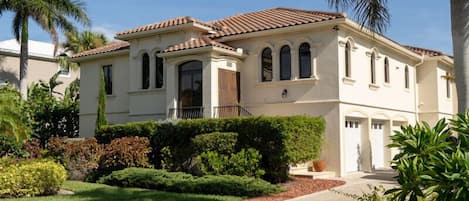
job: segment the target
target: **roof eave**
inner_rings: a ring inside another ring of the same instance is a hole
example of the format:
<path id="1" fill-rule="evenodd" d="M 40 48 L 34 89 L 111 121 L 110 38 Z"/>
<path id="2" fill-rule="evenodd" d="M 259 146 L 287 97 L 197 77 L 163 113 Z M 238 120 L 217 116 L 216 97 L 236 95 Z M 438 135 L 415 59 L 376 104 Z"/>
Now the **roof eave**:
<path id="1" fill-rule="evenodd" d="M 184 30 L 196 28 L 197 30 L 204 31 L 208 32 L 213 30 L 212 28 L 199 24 L 200 23 L 190 22 L 192 23 L 188 23 L 169 27 L 155 29 L 146 31 L 142 31 L 133 33 L 118 35 L 114 36 L 115 39 L 127 41 L 132 39 L 145 37 L 160 34 L 173 32 L 182 31 Z"/>
<path id="2" fill-rule="evenodd" d="M 281 33 L 300 31 L 305 29 L 309 29 L 322 27 L 330 25 L 333 25 L 345 21 L 345 18 L 337 18 L 331 20 L 316 22 L 306 24 L 290 26 L 265 30 L 252 32 L 248 33 L 237 34 L 228 36 L 223 36 L 215 39 L 218 40 L 216 41 L 222 42 L 238 40 L 247 38 L 260 37 L 268 35 L 277 34 L 283 34 Z"/>
<path id="3" fill-rule="evenodd" d="M 117 56 L 124 55 L 129 53 L 129 49 L 122 49 L 124 50 L 110 51 L 112 52 L 100 53 L 86 56 L 74 57 L 76 58 L 71 58 L 70 61 L 75 62 L 81 62 L 90 60 L 99 59 L 105 57 Z"/>
<path id="4" fill-rule="evenodd" d="M 402 54 L 417 62 L 421 61 L 422 57 L 421 55 L 416 53 L 413 51 L 408 49 L 402 45 L 383 36 L 372 31 L 349 19 L 346 19 L 343 24 L 345 25 L 345 28 L 347 28 L 355 33 L 382 43 L 382 45 L 386 46 L 389 48 L 393 49 Z"/>
<path id="5" fill-rule="evenodd" d="M 211 52 L 215 52 L 224 54 L 232 56 L 239 58 L 245 58 L 245 54 L 241 51 L 243 50 L 236 51 L 228 50 L 223 48 L 212 46 L 206 46 L 208 47 L 203 47 L 188 49 L 170 52 L 164 53 L 159 53 L 157 56 L 166 58 L 180 56 L 187 55 L 204 53 Z"/>
<path id="6" fill-rule="evenodd" d="M 448 56 L 446 55 L 442 55 L 438 56 L 426 56 L 425 59 L 427 61 L 438 61 L 443 63 L 449 66 L 453 66 L 454 68 L 454 60 Z"/>

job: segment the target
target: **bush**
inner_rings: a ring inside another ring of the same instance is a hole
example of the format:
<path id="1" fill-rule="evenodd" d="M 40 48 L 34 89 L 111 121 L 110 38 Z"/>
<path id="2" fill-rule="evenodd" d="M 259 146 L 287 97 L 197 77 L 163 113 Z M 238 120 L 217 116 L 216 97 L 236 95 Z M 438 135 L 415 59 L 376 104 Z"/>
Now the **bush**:
<path id="1" fill-rule="evenodd" d="M 29 139 L 31 140 L 27 140 L 23 145 L 23 150 L 27 153 L 27 157 L 33 159 L 40 158 L 43 150 L 42 150 L 39 139 Z"/>
<path id="2" fill-rule="evenodd" d="M 99 162 L 99 171 L 106 173 L 109 173 L 113 171 L 120 170 L 130 167 L 152 167 L 149 162 L 148 155 L 150 152 L 149 142 L 148 138 L 144 137 L 125 137 L 112 140 L 111 143 L 105 146 L 104 153 Z"/>
<path id="3" fill-rule="evenodd" d="M 109 175 L 101 178 L 99 183 L 123 187 L 135 187 L 159 190 L 164 191 L 182 193 L 213 194 L 222 195 L 245 196 L 251 197 L 270 194 L 279 192 L 283 190 L 279 186 L 273 185 L 263 180 L 254 178 L 233 176 L 211 176 L 195 177 L 189 174 L 177 172 L 169 172 L 162 170 L 135 168 L 127 168 L 127 169 L 116 171 Z"/>
<path id="4" fill-rule="evenodd" d="M 10 135 L 8 135 L 0 134 L 0 157 L 22 157 L 28 154 L 22 150 L 22 144 L 16 140 L 14 136 Z"/>
<path id="5" fill-rule="evenodd" d="M 247 150 L 243 149 L 237 153 L 233 153 L 230 155 L 225 155 L 212 151 L 205 152 L 196 158 L 200 162 L 201 169 L 204 174 L 217 175 L 235 175 L 240 176 L 259 177 L 265 174 L 265 171 L 259 167 L 260 163 L 262 157 L 257 150 L 251 148 Z"/>
<path id="6" fill-rule="evenodd" d="M 288 180 L 288 165 L 298 163 L 309 161 L 318 158 L 322 146 L 325 121 L 321 118 L 303 116 L 281 117 L 262 117 L 211 119 L 181 120 L 177 124 L 167 123 L 163 123 L 158 126 L 152 140 L 156 158 L 155 163 L 158 166 L 161 159 L 161 149 L 170 150 L 173 167 L 169 170 L 176 171 L 188 171 L 187 164 L 197 153 L 191 145 L 192 141 L 191 139 L 201 134 L 217 132 L 234 132 L 238 133 L 236 151 L 251 148 L 258 150 L 262 157 L 260 165 L 266 172 L 263 178 L 272 182 L 282 182 Z"/>
<path id="7" fill-rule="evenodd" d="M 205 152 L 215 152 L 221 154 L 231 154 L 235 152 L 235 147 L 237 142 L 238 134 L 236 133 L 228 133 L 216 132 L 214 133 L 204 134 L 196 136 L 192 139 L 193 146 L 197 154 Z"/>
<path id="8" fill-rule="evenodd" d="M 89 173 L 94 170 L 98 169 L 98 163 L 103 153 L 103 149 L 101 145 L 96 142 L 98 141 L 94 138 L 88 138 L 76 140 L 72 140 L 67 138 L 51 138 L 47 144 L 48 151 L 45 155 L 53 158 L 58 162 L 64 165 L 67 171 L 69 179 L 74 180 L 84 180 Z"/>
<path id="9" fill-rule="evenodd" d="M 157 128 L 158 124 L 157 122 L 152 122 L 133 122 L 125 124 L 109 125 L 102 126 L 97 132 L 95 136 L 99 143 L 106 144 L 110 143 L 114 139 L 125 137 L 139 136 L 140 137 L 146 137 L 150 139 L 156 128 Z"/>
<path id="10" fill-rule="evenodd" d="M 24 196 L 47 195 L 55 194 L 66 179 L 66 172 L 63 166 L 60 165 L 51 161 L 32 161 L 28 162 L 24 162 L 19 164 L 12 164 L 4 166 L 0 165 L 0 197 L 4 198 L 7 197 L 20 197 Z"/>

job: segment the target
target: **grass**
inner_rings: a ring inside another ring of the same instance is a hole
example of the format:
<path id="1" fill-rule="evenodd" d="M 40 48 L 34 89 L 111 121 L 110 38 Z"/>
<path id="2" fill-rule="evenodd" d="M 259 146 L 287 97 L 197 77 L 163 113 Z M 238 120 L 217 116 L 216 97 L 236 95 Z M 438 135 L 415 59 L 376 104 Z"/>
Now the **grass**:
<path id="1" fill-rule="evenodd" d="M 9 199 L 4 199 L 1 201 L 238 201 L 242 199 L 238 197 L 226 196 L 204 195 L 173 193 L 134 188 L 124 188 L 114 187 L 106 185 L 73 181 L 66 181 L 62 188 L 76 193 L 74 195 L 60 196 L 51 196 L 27 198 Z"/>

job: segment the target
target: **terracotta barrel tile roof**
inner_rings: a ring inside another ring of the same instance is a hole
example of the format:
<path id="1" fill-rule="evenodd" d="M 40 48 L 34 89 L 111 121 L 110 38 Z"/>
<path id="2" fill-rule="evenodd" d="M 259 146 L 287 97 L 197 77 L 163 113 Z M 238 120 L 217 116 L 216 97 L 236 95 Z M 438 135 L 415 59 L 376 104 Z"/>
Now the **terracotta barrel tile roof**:
<path id="1" fill-rule="evenodd" d="M 121 50 L 127 49 L 129 48 L 129 44 L 128 42 L 120 41 L 122 42 L 117 42 L 109 44 L 108 45 L 97 48 L 91 50 L 85 51 L 72 55 L 71 58 L 76 58 L 81 57 L 94 55 L 106 53 Z"/>
<path id="2" fill-rule="evenodd" d="M 439 51 L 428 49 L 418 47 L 410 46 L 403 46 L 406 47 L 408 49 L 409 49 L 417 53 L 418 54 L 429 56 L 441 56 L 445 55 L 444 53 Z"/>
<path id="3" fill-rule="evenodd" d="M 248 13 L 237 15 L 211 22 L 210 24 L 221 27 L 223 29 L 212 35 L 213 38 L 233 35 L 254 32 L 285 27 L 305 24 L 318 22 L 331 20 L 339 18 L 344 18 L 345 14 L 341 13 L 337 13 L 291 9 L 285 8 L 276 8 Z"/>
<path id="4" fill-rule="evenodd" d="M 209 27 L 216 30 L 218 27 L 211 25 L 189 16 L 181 16 L 183 17 L 179 17 L 155 23 L 137 27 L 125 31 L 119 32 L 115 35 L 120 36 L 135 33 L 153 30 L 175 26 L 187 24 L 191 23 L 195 23 L 201 25 Z"/>
<path id="5" fill-rule="evenodd" d="M 197 48 L 213 46 L 213 47 L 217 47 L 233 51 L 236 51 L 236 48 L 231 47 L 225 44 L 215 41 L 211 39 L 206 36 L 202 36 L 202 37 L 195 39 L 186 41 L 182 43 L 174 45 L 169 47 L 163 51 L 164 53 L 178 51 Z"/>

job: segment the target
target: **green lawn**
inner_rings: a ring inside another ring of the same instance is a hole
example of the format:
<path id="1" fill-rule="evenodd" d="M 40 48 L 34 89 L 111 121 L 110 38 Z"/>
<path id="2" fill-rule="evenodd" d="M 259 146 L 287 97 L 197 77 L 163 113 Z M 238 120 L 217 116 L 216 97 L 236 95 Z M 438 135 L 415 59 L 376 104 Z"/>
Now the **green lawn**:
<path id="1" fill-rule="evenodd" d="M 185 194 L 172 193 L 134 188 L 119 188 L 106 185 L 71 181 L 66 181 L 63 186 L 63 188 L 75 192 L 75 195 L 63 196 L 53 196 L 29 198 L 11 199 L 6 199 L 3 201 L 80 201 L 238 201 L 242 199 L 238 197 L 205 195 Z"/>

